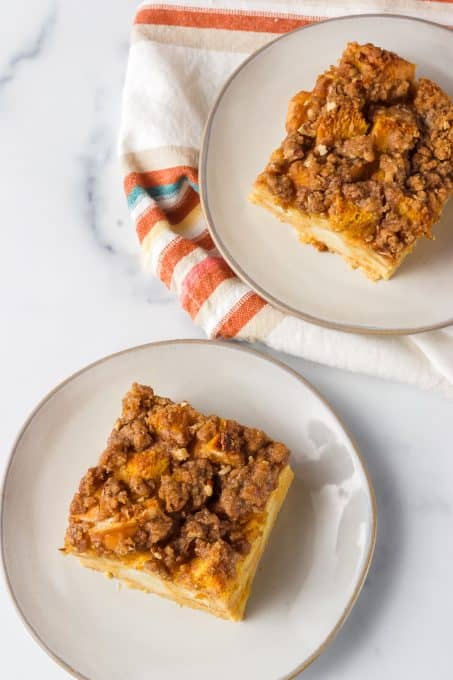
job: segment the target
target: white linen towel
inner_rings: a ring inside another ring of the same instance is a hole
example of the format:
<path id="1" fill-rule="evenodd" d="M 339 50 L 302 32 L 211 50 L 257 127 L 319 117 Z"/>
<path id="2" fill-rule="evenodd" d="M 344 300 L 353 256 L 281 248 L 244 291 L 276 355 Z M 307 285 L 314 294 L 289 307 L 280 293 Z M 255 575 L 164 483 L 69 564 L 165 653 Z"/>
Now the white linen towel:
<path id="1" fill-rule="evenodd" d="M 375 0 L 356 2 L 328 0 L 310 2 L 185 0 L 184 5 L 145 3 L 139 7 L 133 28 L 128 68 L 124 92 L 120 145 L 128 204 L 149 268 L 179 297 L 180 303 L 209 337 L 225 337 L 262 342 L 272 348 L 330 365 L 412 384 L 424 389 L 437 390 L 453 399 L 453 327 L 426 333 L 401 337 L 355 335 L 320 327 L 283 314 L 267 304 L 234 275 L 215 250 L 200 208 L 198 193 L 198 154 L 203 127 L 215 95 L 232 71 L 253 51 L 278 35 L 295 28 L 327 17 L 358 13 L 383 12 L 412 15 L 453 27 L 453 0 L 439 2 L 420 0 Z"/>

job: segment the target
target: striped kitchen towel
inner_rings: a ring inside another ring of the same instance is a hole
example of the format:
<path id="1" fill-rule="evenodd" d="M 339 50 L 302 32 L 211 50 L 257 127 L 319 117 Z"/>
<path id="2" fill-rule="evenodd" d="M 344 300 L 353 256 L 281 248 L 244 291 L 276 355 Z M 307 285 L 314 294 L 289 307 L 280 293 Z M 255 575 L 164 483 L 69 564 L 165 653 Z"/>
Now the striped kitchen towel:
<path id="1" fill-rule="evenodd" d="M 417 16 L 453 27 L 453 0 L 374 0 L 355 2 L 340 0 L 281 1 L 185 0 L 184 5 L 145 3 L 139 7 L 134 22 L 123 102 L 120 147 L 128 205 L 148 268 L 178 296 L 181 305 L 212 339 L 220 337 L 262 342 L 270 347 L 330 365 L 406 382 L 453 397 L 453 328 L 405 337 L 359 336 L 319 327 L 278 312 L 240 281 L 216 252 L 200 208 L 197 167 L 202 130 L 215 95 L 229 75 L 250 53 L 278 35 L 326 17 L 364 12 L 390 12 Z"/>

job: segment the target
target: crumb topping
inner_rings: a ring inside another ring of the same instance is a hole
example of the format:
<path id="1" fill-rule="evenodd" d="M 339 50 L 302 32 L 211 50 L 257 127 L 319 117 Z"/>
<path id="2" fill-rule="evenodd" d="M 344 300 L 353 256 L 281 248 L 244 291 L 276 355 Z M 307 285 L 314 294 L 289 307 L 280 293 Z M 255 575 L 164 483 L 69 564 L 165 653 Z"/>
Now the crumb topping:
<path id="1" fill-rule="evenodd" d="M 273 153 L 266 169 L 260 178 L 284 207 L 295 206 L 305 213 L 329 218 L 333 230 L 345 232 L 354 240 L 366 243 L 378 253 L 394 260 L 421 236 L 430 237 L 433 224 L 438 220 L 444 203 L 453 192 L 453 103 L 437 84 L 425 78 L 414 81 L 415 66 L 395 54 L 370 44 L 362 45 L 353 42 L 348 44 L 337 66 L 333 66 L 318 78 L 312 92 L 300 92 L 290 101 L 286 123 L 287 135 L 280 148 Z"/>
<path id="2" fill-rule="evenodd" d="M 98 463 L 85 474 L 72 501 L 66 540 L 76 551 L 123 557 L 139 553 L 144 554 L 144 568 L 167 578 L 197 558 L 205 558 L 215 576 L 226 579 L 234 575 L 236 563 L 240 556 L 248 553 L 253 535 L 253 519 L 261 513 L 277 483 L 280 472 L 287 463 L 289 451 L 283 444 L 273 441 L 261 430 L 244 427 L 233 421 L 200 414 L 186 402 L 179 404 L 155 395 L 151 388 L 134 383 L 123 400 L 122 415 L 116 423 Z"/>

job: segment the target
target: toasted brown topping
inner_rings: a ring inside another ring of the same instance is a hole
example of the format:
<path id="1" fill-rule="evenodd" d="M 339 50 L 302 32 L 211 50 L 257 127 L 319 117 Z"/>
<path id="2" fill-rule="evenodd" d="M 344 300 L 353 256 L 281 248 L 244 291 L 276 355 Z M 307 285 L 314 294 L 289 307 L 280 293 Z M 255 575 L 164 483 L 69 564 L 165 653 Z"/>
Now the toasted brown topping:
<path id="1" fill-rule="evenodd" d="M 288 450 L 286 446 L 279 442 L 269 441 L 265 447 L 263 442 L 263 446 L 261 455 L 272 464 L 283 465 L 287 464 L 288 456 Z M 263 433 L 259 431 L 254 431 L 260 434 L 262 435 Z"/>
<path id="2" fill-rule="evenodd" d="M 137 500 L 143 500 L 147 498 L 154 492 L 155 488 L 154 484 L 150 484 L 150 480 L 146 481 L 141 477 L 136 475 L 132 475 L 128 480 L 128 484 L 131 491 L 137 498 Z"/>
<path id="3" fill-rule="evenodd" d="M 216 416 L 210 416 L 205 418 L 203 422 L 197 424 L 195 428 L 193 428 L 195 431 L 195 436 L 196 440 L 203 443 L 207 443 L 213 439 L 218 432 L 220 425 L 220 419 Z"/>
<path id="4" fill-rule="evenodd" d="M 91 547 L 90 539 L 88 534 L 86 531 L 84 526 L 77 523 L 71 523 L 68 528 L 67 534 L 67 538 L 72 545 L 76 547 L 79 551 L 83 552 L 87 550 Z"/>
<path id="5" fill-rule="evenodd" d="M 225 520 L 221 520 L 219 516 L 205 508 L 204 508 L 188 518 L 181 529 L 181 539 L 185 544 L 186 549 L 190 547 L 190 544 L 197 539 L 201 539 L 208 542 L 213 542 L 225 536 L 231 528 L 230 523 Z"/>
<path id="6" fill-rule="evenodd" d="M 281 199 L 283 203 L 288 204 L 294 197 L 295 191 L 295 187 L 290 177 L 284 174 L 279 174 L 269 171 L 266 178 L 267 183 L 270 189 L 275 195 Z"/>
<path id="7" fill-rule="evenodd" d="M 156 555 L 150 554 L 150 558 L 144 565 L 144 569 L 151 572 L 155 573 L 164 579 L 169 579 L 170 575 L 169 571 L 164 561 Z"/>
<path id="8" fill-rule="evenodd" d="M 209 573 L 225 580 L 234 576 L 236 564 L 239 555 L 234 551 L 230 544 L 221 539 L 217 540 L 212 543 L 200 539 L 196 543 L 195 551 L 196 555 L 205 559 L 209 565 Z"/>
<path id="9" fill-rule="evenodd" d="M 79 486 L 79 491 L 75 495 L 72 501 L 70 509 L 70 513 L 74 515 L 83 514 L 98 503 L 97 496 L 98 491 L 107 477 L 107 473 L 103 468 L 98 466 L 89 469 L 82 479 Z"/>
<path id="10" fill-rule="evenodd" d="M 162 440 L 171 443 L 176 446 L 183 447 L 189 443 L 192 437 L 190 427 L 194 420 L 194 412 L 189 405 L 168 404 L 163 406 L 158 406 L 151 410 L 147 418 L 148 424 Z"/>
<path id="11" fill-rule="evenodd" d="M 261 449 L 271 442 L 270 441 L 266 434 L 262 431 L 254 428 L 244 428 L 243 435 L 248 453 L 254 455 Z M 276 446 L 281 446 L 284 448 L 286 457 L 285 460 L 287 460 L 287 448 L 281 444 L 275 443 Z"/>
<path id="12" fill-rule="evenodd" d="M 109 517 L 119 511 L 122 505 L 126 505 L 129 501 L 128 491 L 126 486 L 123 481 L 118 480 L 113 477 L 109 477 L 105 483 L 100 494 L 99 501 L 99 507 L 102 517 Z"/>
<path id="13" fill-rule="evenodd" d="M 72 502 L 66 541 L 80 552 L 92 550 L 99 554 L 123 556 L 137 552 L 147 556 L 144 568 L 167 578 L 179 567 L 201 557 L 208 559 L 209 572 L 226 579 L 233 574 L 238 557 L 250 550 L 247 523 L 257 512 L 261 512 L 277 483 L 279 473 L 287 463 L 289 452 L 284 445 L 273 441 L 261 430 L 243 427 L 234 421 L 199 414 L 187 403 L 177 404 L 155 395 L 150 388 L 134 384 L 123 400 L 123 414 L 116 424 L 98 466 L 87 471 Z"/>
<path id="14" fill-rule="evenodd" d="M 371 131 L 371 139 L 377 151 L 380 152 L 396 153 L 401 154 L 412 149 L 420 136 L 420 132 L 418 126 L 415 111 L 406 105 L 398 104 L 398 105 L 387 107 L 379 107 L 373 111 L 373 125 Z"/>
<path id="15" fill-rule="evenodd" d="M 153 403 L 154 393 L 150 387 L 145 386 L 134 383 L 134 389 L 129 391 L 123 399 L 122 420 L 125 423 L 135 419 L 141 414 L 151 408 Z"/>
<path id="16" fill-rule="evenodd" d="M 213 468 L 209 461 L 203 460 L 193 460 L 182 463 L 180 466 L 176 467 L 171 475 L 163 475 L 161 479 L 159 491 L 159 498 L 163 501 L 168 512 L 179 512 L 185 509 L 192 511 L 196 510 L 203 506 L 208 498 L 212 495 Z"/>
<path id="17" fill-rule="evenodd" d="M 376 154 L 374 149 L 372 136 L 367 135 L 359 135 L 348 139 L 337 145 L 337 151 L 340 156 L 344 156 L 345 158 L 356 159 L 361 159 L 369 164 L 374 161 L 376 157 Z"/>
<path id="18" fill-rule="evenodd" d="M 347 233 L 351 239 L 367 244 L 382 255 L 395 259 L 421 235 L 430 236 L 432 227 L 439 217 L 443 204 L 453 192 L 453 103 L 444 91 L 433 82 L 424 78 L 414 82 L 415 66 L 394 54 L 370 44 L 349 43 L 338 64 L 319 77 L 312 92 L 300 92 L 290 101 L 286 125 L 288 134 L 281 147 L 274 152 L 266 169 L 260 178 L 283 206 L 293 205 L 306 214 L 329 217 L 334 229 Z"/>
<path id="19" fill-rule="evenodd" d="M 250 515 L 263 509 L 269 496 L 275 485 L 279 470 L 266 460 L 252 462 L 240 469 L 232 470 L 229 474 L 222 477 L 221 486 L 221 492 L 217 507 L 218 511 L 223 512 L 230 520 L 235 521 L 248 519 Z"/>
<path id="20" fill-rule="evenodd" d="M 151 546 L 168 538 L 174 528 L 175 524 L 174 519 L 161 510 L 161 509 L 157 503 L 155 508 L 151 514 L 148 520 L 141 525 L 141 531 L 144 531 L 148 535 L 147 546 Z"/>

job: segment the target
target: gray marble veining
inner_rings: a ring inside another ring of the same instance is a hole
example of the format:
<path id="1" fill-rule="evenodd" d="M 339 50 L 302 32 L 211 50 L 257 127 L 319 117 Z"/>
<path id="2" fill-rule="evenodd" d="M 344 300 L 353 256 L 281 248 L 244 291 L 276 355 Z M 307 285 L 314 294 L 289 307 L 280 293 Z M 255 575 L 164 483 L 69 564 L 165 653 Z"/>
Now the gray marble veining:
<path id="1" fill-rule="evenodd" d="M 57 7 L 54 3 L 43 21 L 37 26 L 36 33 L 32 40 L 28 40 L 15 51 L 11 55 L 5 68 L 0 73 L 0 91 L 15 78 L 17 72 L 24 64 L 30 61 L 35 60 L 39 57 L 47 46 L 51 38 L 56 25 L 57 15 Z"/>

